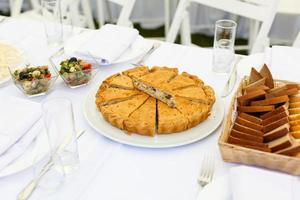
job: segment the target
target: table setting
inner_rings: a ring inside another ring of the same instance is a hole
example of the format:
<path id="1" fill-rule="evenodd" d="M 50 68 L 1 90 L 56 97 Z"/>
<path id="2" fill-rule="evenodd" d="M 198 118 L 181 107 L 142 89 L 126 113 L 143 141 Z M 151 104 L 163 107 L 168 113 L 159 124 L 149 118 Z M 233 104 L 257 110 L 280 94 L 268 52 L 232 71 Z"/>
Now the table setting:
<path id="1" fill-rule="evenodd" d="M 237 23 L 231 20 L 216 21 L 214 49 L 179 45 L 142 37 L 137 29 L 108 24 L 95 31 L 61 24 L 60 13 L 54 12 L 56 1 L 50 0 L 42 12 L 46 20 L 41 22 L 16 18 L 5 18 L 0 23 L 0 52 L 8 51 L 15 60 L 4 57 L 0 59 L 0 87 L 0 194 L 4 200 L 46 199 L 76 199 L 80 200 L 99 199 L 201 199 L 222 200 L 279 199 L 295 200 L 300 198 L 300 170 L 298 121 L 298 78 L 300 74 L 298 67 L 300 50 L 292 47 L 276 46 L 266 48 L 264 52 L 247 56 L 233 53 Z M 289 103 L 283 112 L 288 122 L 275 127 L 264 126 L 264 115 L 276 116 L 274 111 L 284 106 Z M 250 135 L 254 133 L 267 134 L 283 126 L 290 130 L 266 142 L 263 135 Z M 265 105 L 267 100 L 283 96 L 282 101 Z M 266 111 L 245 110 L 261 104 Z M 258 90 L 264 94 L 249 98 L 251 92 Z M 246 133 L 235 127 L 243 122 Z M 260 142 L 254 142 L 244 138 L 251 138 Z M 251 126 L 250 134 L 246 125 Z M 250 123 L 251 119 L 260 123 Z"/>

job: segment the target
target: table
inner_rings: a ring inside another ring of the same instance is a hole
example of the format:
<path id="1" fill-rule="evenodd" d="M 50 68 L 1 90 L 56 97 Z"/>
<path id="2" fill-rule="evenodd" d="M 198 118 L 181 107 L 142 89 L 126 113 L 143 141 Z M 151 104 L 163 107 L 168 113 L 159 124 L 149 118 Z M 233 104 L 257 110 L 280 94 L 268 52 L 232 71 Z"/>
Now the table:
<path id="1" fill-rule="evenodd" d="M 48 98 L 64 96 L 71 99 L 74 106 L 75 118 L 77 129 L 87 131 L 78 141 L 81 164 L 80 170 L 66 179 L 66 183 L 54 193 L 46 193 L 40 190 L 33 194 L 32 199 L 52 199 L 59 200 L 72 199 L 85 200 L 102 199 L 117 200 L 121 199 L 144 200 L 154 199 L 158 200 L 173 199 L 171 200 L 195 199 L 199 187 L 196 179 L 198 175 L 203 156 L 208 153 L 216 155 L 216 163 L 215 177 L 219 177 L 227 173 L 230 168 L 237 165 L 223 162 L 220 156 L 217 141 L 221 131 L 221 126 L 211 135 L 203 140 L 185 146 L 166 149 L 153 149 L 139 148 L 120 144 L 112 141 L 95 132 L 87 123 L 82 112 L 82 103 L 89 89 L 103 78 L 109 75 L 131 67 L 130 64 L 126 64 L 103 67 L 89 86 L 76 89 L 68 89 L 59 77 L 55 85 L 55 90 L 47 96 L 33 98 L 29 100 L 40 102 Z M 226 75 L 213 73 L 211 69 L 212 50 L 164 43 L 147 61 L 146 65 L 162 65 L 179 67 L 180 71 L 185 70 L 193 74 L 197 74 L 208 84 L 213 86 L 217 94 L 220 94 L 227 79 Z M 28 59 L 33 63 L 43 63 L 48 62 L 48 57 L 59 48 L 49 48 L 46 43 L 42 24 L 24 19 L 10 19 L 0 25 L 0 40 L 12 41 L 25 50 Z M 15 199 L 16 195 L 32 177 L 32 169 L 28 169 L 12 176 L 0 178 L 0 193 L 1 199 L 10 200 Z M 0 98 L 4 98 L 8 95 L 25 98 L 11 82 L 0 88 Z M 231 95 L 223 100 L 225 110 L 229 106 Z"/>

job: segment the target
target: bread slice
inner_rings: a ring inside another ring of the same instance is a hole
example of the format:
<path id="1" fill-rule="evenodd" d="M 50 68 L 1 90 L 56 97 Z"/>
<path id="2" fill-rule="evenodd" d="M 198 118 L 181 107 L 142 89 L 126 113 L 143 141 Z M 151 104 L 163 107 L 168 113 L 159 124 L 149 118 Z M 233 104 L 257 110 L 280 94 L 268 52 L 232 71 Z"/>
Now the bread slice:
<path id="1" fill-rule="evenodd" d="M 290 122 L 291 121 L 300 120 L 300 114 L 290 114 L 289 117 Z"/>
<path id="2" fill-rule="evenodd" d="M 210 114 L 210 109 L 209 105 L 197 103 L 183 98 L 177 97 L 176 100 L 176 104 L 177 102 L 176 108 L 189 120 L 189 124 L 188 127 L 191 128 L 197 125 L 201 122 L 207 119 Z"/>
<path id="3" fill-rule="evenodd" d="M 239 114 L 238 116 L 246 120 L 251 121 L 251 122 L 256 124 L 260 124 L 262 123 L 262 119 L 259 118 L 252 115 L 250 115 L 246 113 L 241 112 L 243 113 L 239 113 Z"/>
<path id="4" fill-rule="evenodd" d="M 300 102 L 294 102 L 289 104 L 290 108 L 300 108 Z"/>
<path id="5" fill-rule="evenodd" d="M 250 84 L 246 85 L 244 89 L 246 91 L 251 90 L 255 90 L 259 89 L 257 88 L 261 86 L 268 87 L 265 85 L 266 79 L 267 78 L 263 78 L 258 80 L 257 81 Z"/>
<path id="6" fill-rule="evenodd" d="M 291 132 L 300 131 L 300 125 L 296 126 L 294 126 L 290 127 L 290 130 Z"/>
<path id="7" fill-rule="evenodd" d="M 298 95 L 293 95 L 295 96 L 291 96 L 290 99 L 290 103 L 300 102 L 300 96 Z"/>
<path id="8" fill-rule="evenodd" d="M 295 121 L 291 121 L 289 122 L 291 126 L 300 126 L 300 120 L 293 120 Z"/>
<path id="9" fill-rule="evenodd" d="M 289 133 L 289 126 L 290 128 L 289 124 L 285 124 L 281 126 L 276 128 L 273 130 L 269 132 L 266 132 L 263 137 L 264 137 L 264 142 L 270 142 L 274 140 L 284 136 L 285 135 Z"/>
<path id="10" fill-rule="evenodd" d="M 274 92 L 268 91 L 270 92 L 266 94 L 266 98 L 270 98 L 275 97 L 286 95 L 290 96 L 291 95 L 298 94 L 298 89 L 296 88 L 292 88 L 288 89 L 284 89 L 279 91 Z"/>
<path id="11" fill-rule="evenodd" d="M 160 101 L 157 101 L 158 116 L 157 133 L 160 134 L 167 134 L 176 132 L 180 132 L 185 130 L 188 129 L 189 125 L 189 120 L 180 112 L 175 108 L 170 107 L 166 104 Z"/>
<path id="12" fill-rule="evenodd" d="M 263 127 L 262 125 L 256 124 L 250 121 L 244 119 L 238 116 L 236 120 L 236 124 L 237 123 L 244 126 L 260 131 L 262 131 Z"/>
<path id="13" fill-rule="evenodd" d="M 251 106 L 260 106 L 269 105 L 273 105 L 281 103 L 284 103 L 289 101 L 289 97 L 286 95 L 277 97 L 269 98 L 268 98 L 264 100 L 254 101 L 251 102 Z"/>
<path id="14" fill-rule="evenodd" d="M 233 137 L 247 140 L 254 141 L 254 142 L 263 143 L 263 137 L 252 135 L 241 132 L 234 129 L 232 129 L 230 135 Z"/>
<path id="15" fill-rule="evenodd" d="M 230 137 L 229 135 L 228 140 L 227 142 L 231 144 L 241 145 L 241 146 L 245 145 L 257 147 L 262 148 L 269 149 L 267 144 L 255 142 L 253 141 L 242 139 L 231 136 Z"/>
<path id="16" fill-rule="evenodd" d="M 262 112 L 266 112 L 273 111 L 275 107 L 273 106 L 238 106 L 237 108 L 239 112 L 253 113 Z"/>
<path id="17" fill-rule="evenodd" d="M 273 141 L 268 143 L 268 146 L 271 150 L 271 152 L 275 152 L 289 147 L 292 146 L 292 137 L 288 134 L 286 134 L 286 135 L 277 139 Z"/>
<path id="18" fill-rule="evenodd" d="M 140 94 L 142 95 L 138 95 L 131 99 L 126 101 L 123 101 L 119 103 L 109 105 L 101 106 L 99 108 L 104 118 L 105 119 L 113 125 L 121 129 L 124 129 L 124 125 L 123 123 L 130 115 L 132 113 L 142 105 L 149 97 L 149 95 L 145 94 Z"/>
<path id="19" fill-rule="evenodd" d="M 290 115 L 300 114 L 300 108 L 292 108 L 288 110 Z"/>
<path id="20" fill-rule="evenodd" d="M 275 129 L 285 124 L 288 124 L 289 122 L 288 117 L 284 117 L 286 118 L 283 118 L 279 120 L 267 125 L 263 127 L 263 132 L 266 133 Z"/>
<path id="21" fill-rule="evenodd" d="M 124 129 L 129 132 L 132 133 L 137 133 L 142 135 L 153 136 L 155 135 L 156 129 L 156 99 L 149 97 L 144 104 L 143 104 L 137 109 L 132 113 L 130 115 L 124 122 Z"/>
<path id="22" fill-rule="evenodd" d="M 287 110 L 285 111 L 284 111 L 278 114 L 276 114 L 262 121 L 262 125 L 265 126 L 269 125 L 270 124 L 283 118 L 288 117 L 288 115 L 289 115 Z"/>
<path id="23" fill-rule="evenodd" d="M 289 133 L 295 138 L 298 139 L 300 139 L 300 129 L 299 131 L 294 131 Z"/>
<path id="24" fill-rule="evenodd" d="M 244 101 L 251 100 L 259 98 L 264 97 L 266 93 L 264 90 L 255 90 L 253 91 L 252 91 L 248 93 L 238 97 L 237 99 L 239 103 L 242 103 Z"/>
<path id="25" fill-rule="evenodd" d="M 252 87 L 247 88 L 249 87 L 247 87 L 244 89 L 246 93 L 253 92 L 251 91 L 258 90 L 262 90 L 266 91 L 269 90 L 269 87 L 268 87 L 264 85 L 258 85 L 260 86 Z"/>
<path id="26" fill-rule="evenodd" d="M 285 149 L 280 150 L 274 153 L 276 153 L 284 155 L 292 156 L 300 152 L 300 144 L 298 142 L 294 142 L 293 145 Z"/>
<path id="27" fill-rule="evenodd" d="M 172 107 L 176 107 L 175 97 L 171 89 L 166 84 L 178 74 L 178 72 L 177 68 L 157 67 L 153 67 L 150 71 L 150 73 L 148 73 L 140 77 L 134 78 L 133 79 L 134 86 L 140 90 L 161 101 L 166 103 L 168 106 Z"/>
<path id="28" fill-rule="evenodd" d="M 284 104 L 284 105 L 277 107 L 274 111 L 266 113 L 260 116 L 261 119 L 264 120 L 275 115 L 285 111 L 288 109 L 288 104 Z"/>
<path id="29" fill-rule="evenodd" d="M 266 87 L 267 85 L 270 89 L 274 88 L 274 83 L 272 75 L 267 65 L 265 64 L 264 64 L 260 71 L 260 74 L 261 76 L 266 78 Z"/>
<path id="30" fill-rule="evenodd" d="M 256 70 L 256 69 L 252 67 L 251 70 L 250 74 L 249 81 L 250 84 L 256 82 L 264 77 Z"/>
<path id="31" fill-rule="evenodd" d="M 232 129 L 234 129 L 243 133 L 252 135 L 257 136 L 258 136 L 262 137 L 264 133 L 261 131 L 260 131 L 244 126 L 237 123 L 236 123 L 234 124 Z"/>
<path id="32" fill-rule="evenodd" d="M 182 74 L 178 75 L 172 79 L 169 83 L 169 85 L 172 90 L 181 89 L 192 86 L 203 86 L 204 84 L 204 82 L 196 76 L 188 74 L 189 73 L 183 72 Z"/>

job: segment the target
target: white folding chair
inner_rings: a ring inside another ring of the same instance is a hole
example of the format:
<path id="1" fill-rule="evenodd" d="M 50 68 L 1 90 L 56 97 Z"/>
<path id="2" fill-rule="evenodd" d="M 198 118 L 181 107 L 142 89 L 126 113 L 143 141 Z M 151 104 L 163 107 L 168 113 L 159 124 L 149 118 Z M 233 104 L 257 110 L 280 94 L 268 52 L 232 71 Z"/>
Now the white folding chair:
<path id="1" fill-rule="evenodd" d="M 182 43 L 187 45 L 191 45 L 191 37 L 189 23 L 189 16 L 188 9 L 191 2 L 201 4 L 210 7 L 229 12 L 230 13 L 244 17 L 261 22 L 260 27 L 256 37 L 254 41 L 250 52 L 254 53 L 263 51 L 268 41 L 268 35 L 276 13 L 276 9 L 278 4 L 278 0 L 219 0 L 180 0 L 171 25 L 166 41 L 170 42 L 174 42 L 179 31 L 180 27 L 182 27 L 181 35 Z M 252 25 L 257 28 L 256 24 Z"/>
<path id="2" fill-rule="evenodd" d="M 90 28 L 95 28 L 95 23 L 94 25 L 93 18 L 91 8 L 89 0 L 63 0 L 62 3 L 62 11 L 63 15 L 70 15 L 79 20 L 76 20 L 74 25 L 77 26 L 85 27 L 86 26 Z M 11 17 L 12 16 L 16 16 L 29 18 L 37 20 L 41 20 L 42 19 L 41 12 L 40 14 L 41 7 L 40 0 L 30 0 L 33 9 L 25 12 L 21 14 L 21 10 L 23 3 L 24 0 L 10 0 Z M 80 13 L 80 5 L 82 8 L 83 14 Z"/>
<path id="3" fill-rule="evenodd" d="M 130 19 L 136 0 L 106 0 L 108 1 L 103 0 L 99 0 L 97 1 L 98 11 L 98 18 L 99 26 L 103 26 L 105 22 L 105 10 L 107 11 L 110 9 L 107 9 L 108 4 L 107 3 L 111 2 L 121 6 L 121 11 L 117 21 L 117 25 L 123 26 L 127 26 L 132 27 L 133 25 Z"/>
<path id="4" fill-rule="evenodd" d="M 294 47 L 300 48 L 300 32 L 299 32 L 293 44 L 293 48 Z"/>

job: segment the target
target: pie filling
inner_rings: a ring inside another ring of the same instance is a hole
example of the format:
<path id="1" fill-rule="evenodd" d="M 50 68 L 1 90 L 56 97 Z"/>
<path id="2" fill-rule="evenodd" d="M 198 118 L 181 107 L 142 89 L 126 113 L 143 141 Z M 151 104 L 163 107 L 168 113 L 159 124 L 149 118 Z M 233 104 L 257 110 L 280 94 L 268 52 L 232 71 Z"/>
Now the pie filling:
<path id="1" fill-rule="evenodd" d="M 143 91 L 152 96 L 164 102 L 169 106 L 173 108 L 177 106 L 176 105 L 174 97 L 172 95 L 158 89 L 135 80 L 134 83 L 134 84 L 138 89 Z"/>

